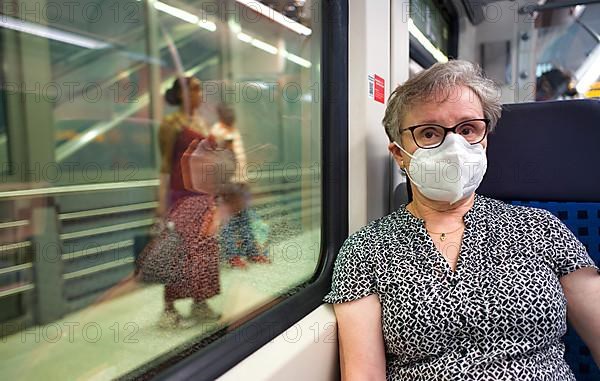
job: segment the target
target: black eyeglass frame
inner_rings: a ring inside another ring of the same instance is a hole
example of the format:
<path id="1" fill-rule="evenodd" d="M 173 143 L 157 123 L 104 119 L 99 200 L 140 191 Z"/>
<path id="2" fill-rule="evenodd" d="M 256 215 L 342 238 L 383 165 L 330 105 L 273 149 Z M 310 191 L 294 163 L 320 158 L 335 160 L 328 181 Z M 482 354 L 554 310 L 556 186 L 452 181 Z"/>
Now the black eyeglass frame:
<path id="1" fill-rule="evenodd" d="M 489 131 L 490 119 L 486 118 L 477 118 L 463 121 L 459 123 L 452 127 L 447 127 L 432 123 L 427 123 L 413 126 L 400 130 L 400 134 L 406 131 L 410 131 L 414 142 L 420 148 L 427 149 L 431 149 L 439 147 L 444 142 L 447 135 L 450 132 L 456 133 L 456 129 L 460 126 L 466 123 L 476 121 L 481 121 L 485 122 L 485 132 L 482 138 L 476 142 L 468 142 L 472 145 L 478 144 L 485 139 Z M 444 135 L 440 143 L 434 146 L 423 147 L 418 143 L 416 138 L 414 134 L 415 129 L 425 126 L 439 127 L 444 130 Z"/>

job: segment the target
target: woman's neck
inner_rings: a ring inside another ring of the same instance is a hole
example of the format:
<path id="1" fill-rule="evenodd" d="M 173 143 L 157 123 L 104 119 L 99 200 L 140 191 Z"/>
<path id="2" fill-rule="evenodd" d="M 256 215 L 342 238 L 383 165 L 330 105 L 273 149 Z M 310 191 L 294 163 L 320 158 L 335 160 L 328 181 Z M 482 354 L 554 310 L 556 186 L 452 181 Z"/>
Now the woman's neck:
<path id="1" fill-rule="evenodd" d="M 474 203 L 474 194 L 464 199 L 451 204 L 444 202 L 432 200 L 426 198 L 416 190 L 417 191 L 413 191 L 413 201 L 408 205 L 409 211 L 419 218 L 424 220 L 428 226 L 455 224 L 458 222 L 462 223 L 463 217 L 471 208 Z"/>

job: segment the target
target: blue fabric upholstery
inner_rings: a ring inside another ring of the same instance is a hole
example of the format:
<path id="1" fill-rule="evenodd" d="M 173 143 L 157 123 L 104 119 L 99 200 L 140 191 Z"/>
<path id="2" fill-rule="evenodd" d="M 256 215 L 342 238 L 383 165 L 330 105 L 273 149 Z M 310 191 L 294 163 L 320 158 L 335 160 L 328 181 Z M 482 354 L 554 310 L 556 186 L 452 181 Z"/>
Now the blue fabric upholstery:
<path id="1" fill-rule="evenodd" d="M 600 101 L 580 100 L 576 101 L 542 102 L 505 105 L 502 117 L 496 129 L 488 138 L 488 171 L 478 193 L 494 198 L 517 204 L 547 209 L 563 221 L 586 247 L 596 264 L 600 264 L 600 176 L 596 167 L 600 161 Z M 591 357 L 589 350 L 570 325 L 564 339 L 566 350 L 565 357 L 579 381 L 600 381 L 600 371 Z"/>
<path id="2" fill-rule="evenodd" d="M 539 208 L 547 209 L 563 221 L 585 246 L 589 254 L 598 265 L 600 262 L 600 203 L 551 202 L 512 202 L 515 204 L 524 205 Z M 564 337 L 564 341 L 566 349 L 565 358 L 573 370 L 578 381 L 596 381 L 600 380 L 600 371 L 594 362 L 587 347 L 581 340 L 570 324 L 567 333 Z"/>

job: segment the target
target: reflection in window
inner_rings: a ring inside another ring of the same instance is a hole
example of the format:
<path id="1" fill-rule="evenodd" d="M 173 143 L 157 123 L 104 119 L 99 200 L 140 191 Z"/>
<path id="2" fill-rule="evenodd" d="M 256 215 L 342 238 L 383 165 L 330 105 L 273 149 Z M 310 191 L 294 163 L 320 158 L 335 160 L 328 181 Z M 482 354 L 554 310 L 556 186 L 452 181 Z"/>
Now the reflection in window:
<path id="1" fill-rule="evenodd" d="M 590 5 L 556 9 L 540 12 L 536 20 L 536 70 L 536 79 L 534 96 L 536 101 L 563 99 L 572 99 L 598 96 L 595 90 L 600 79 L 600 25 L 599 21 L 600 6 L 595 3 Z"/>
<path id="2" fill-rule="evenodd" d="M 0 189 L 0 335 L 2 339 L 0 372 L 8 379 L 110 379 L 122 376 L 133 377 L 220 329 L 235 326 L 259 309 L 311 280 L 319 258 L 321 221 L 320 26 L 311 1 L 249 3 L 245 1 L 197 1 L 130 1 L 114 3 L 90 1 L 72 13 L 60 6 L 41 8 L 36 15 L 11 8 L 0 25 L 6 88 L 17 101 L 0 110 L 0 150 L 2 135 L 9 127 L 13 177 L 2 177 Z"/>

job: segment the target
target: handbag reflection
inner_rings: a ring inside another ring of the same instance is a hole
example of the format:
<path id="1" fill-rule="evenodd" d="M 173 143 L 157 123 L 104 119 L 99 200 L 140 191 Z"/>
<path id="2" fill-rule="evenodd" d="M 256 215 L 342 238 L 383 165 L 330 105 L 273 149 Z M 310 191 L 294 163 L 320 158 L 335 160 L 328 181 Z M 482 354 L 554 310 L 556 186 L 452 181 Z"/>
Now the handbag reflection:
<path id="1" fill-rule="evenodd" d="M 218 148 L 214 142 L 209 139 L 204 139 L 201 141 L 193 141 L 181 158 L 181 163 L 184 187 L 190 191 L 202 193 L 215 194 L 223 193 L 232 182 L 235 172 L 236 163 L 234 155 L 232 151 L 227 149 Z"/>
<path id="2" fill-rule="evenodd" d="M 216 243 L 213 227 L 215 209 L 211 201 L 206 201 L 207 195 L 193 195 L 182 198 L 171 208 L 165 222 L 160 222 L 152 229 L 156 231 L 153 238 L 140 254 L 137 264 L 139 275 L 142 282 L 149 283 L 172 284 L 192 284 L 195 280 L 194 275 L 198 268 L 191 268 L 198 264 L 193 260 L 199 255 L 206 257 Z M 195 215 L 195 219 L 190 217 L 190 210 Z"/>
<path id="3" fill-rule="evenodd" d="M 158 233 L 150 243 L 145 248 L 139 258 L 139 271 L 141 276 L 141 280 L 146 283 L 152 283 L 169 284 L 174 283 L 183 278 L 184 264 L 185 258 L 187 251 L 184 246 L 183 241 L 178 232 L 176 231 L 174 222 L 168 221 L 157 227 Z"/>

